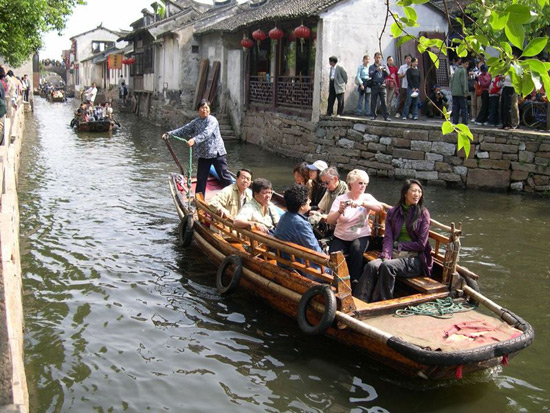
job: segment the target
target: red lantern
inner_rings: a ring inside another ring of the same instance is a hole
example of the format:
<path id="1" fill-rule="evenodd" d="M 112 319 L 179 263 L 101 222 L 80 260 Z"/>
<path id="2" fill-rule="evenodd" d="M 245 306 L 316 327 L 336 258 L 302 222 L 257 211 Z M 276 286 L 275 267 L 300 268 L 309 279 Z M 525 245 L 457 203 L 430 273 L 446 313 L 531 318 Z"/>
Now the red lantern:
<path id="1" fill-rule="evenodd" d="M 252 35 L 253 39 L 257 41 L 258 43 L 266 39 L 267 37 L 265 33 L 260 29 L 258 29 L 252 33 Z"/>
<path id="2" fill-rule="evenodd" d="M 258 29 L 252 33 L 252 37 L 256 40 L 258 51 L 259 53 L 259 50 L 260 42 L 266 39 L 267 37 L 265 33 L 260 29 Z"/>
<path id="3" fill-rule="evenodd" d="M 243 48 L 243 51 L 245 51 L 250 48 L 253 47 L 254 43 L 252 40 L 246 37 L 242 39 L 240 43 Z"/>
<path id="4" fill-rule="evenodd" d="M 303 53 L 303 47 L 304 41 L 310 37 L 311 31 L 308 27 L 304 26 L 303 23 L 298 27 L 294 30 L 294 32 L 295 36 L 300 39 L 301 46 L 301 50 Z"/>
<path id="5" fill-rule="evenodd" d="M 275 44 L 277 44 L 277 42 L 283 38 L 284 34 L 284 32 L 280 29 L 276 27 L 269 31 L 269 35 L 270 39 L 274 40 Z"/>

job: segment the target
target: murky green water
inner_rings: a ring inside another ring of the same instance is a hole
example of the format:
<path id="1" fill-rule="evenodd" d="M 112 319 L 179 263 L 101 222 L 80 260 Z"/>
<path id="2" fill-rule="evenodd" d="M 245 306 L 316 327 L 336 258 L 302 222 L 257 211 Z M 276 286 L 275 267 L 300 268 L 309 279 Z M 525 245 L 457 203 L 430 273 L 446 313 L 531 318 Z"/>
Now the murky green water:
<path id="1" fill-rule="evenodd" d="M 176 168 L 160 137 L 162 131 L 129 115 L 118 116 L 124 128 L 113 136 L 76 134 L 67 126 L 72 116 L 73 104 L 52 104 L 37 98 L 34 116 L 30 119 L 22 159 L 19 182 L 26 321 L 25 342 L 27 375 L 33 412 L 102 411 L 225 411 L 432 412 L 534 412 L 550 410 L 549 354 L 544 350 L 549 342 L 547 297 L 550 293 L 548 249 L 550 217 L 548 200 L 520 196 L 426 187 L 425 196 L 432 216 L 445 223 L 463 221 L 464 228 L 462 264 L 482 275 L 481 288 L 490 297 L 532 322 L 537 334 L 534 344 L 493 375 L 434 389 L 396 376 L 372 360 L 329 340 L 303 336 L 294 321 L 279 314 L 242 290 L 229 297 L 221 297 L 214 286 L 215 269 L 195 247 L 183 252 L 176 247 L 177 216 L 170 196 L 167 177 Z M 269 177 L 280 190 L 292 182 L 292 161 L 266 153 L 251 145 L 228 144 L 230 168 L 251 167 L 257 176 Z M 376 198 L 392 204 L 397 199 L 401 183 L 373 178 L 369 190 Z"/>

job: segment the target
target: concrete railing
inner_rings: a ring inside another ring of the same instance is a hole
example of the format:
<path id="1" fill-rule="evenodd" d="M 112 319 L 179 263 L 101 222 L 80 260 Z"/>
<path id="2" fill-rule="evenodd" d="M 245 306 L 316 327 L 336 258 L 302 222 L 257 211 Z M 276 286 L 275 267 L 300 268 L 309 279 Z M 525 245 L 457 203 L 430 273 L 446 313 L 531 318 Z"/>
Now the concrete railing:
<path id="1" fill-rule="evenodd" d="M 4 119 L 3 137 L 0 149 L 0 289 L 0 411 L 4 407 L 7 411 L 28 412 L 29 408 L 29 399 L 23 357 L 23 326 L 24 322 L 22 300 L 22 278 L 20 260 L 19 235 L 19 216 L 17 186 L 17 175 L 19 167 L 21 146 L 24 130 L 24 105 L 20 104 L 17 109 L 11 112 L 12 117 Z"/>

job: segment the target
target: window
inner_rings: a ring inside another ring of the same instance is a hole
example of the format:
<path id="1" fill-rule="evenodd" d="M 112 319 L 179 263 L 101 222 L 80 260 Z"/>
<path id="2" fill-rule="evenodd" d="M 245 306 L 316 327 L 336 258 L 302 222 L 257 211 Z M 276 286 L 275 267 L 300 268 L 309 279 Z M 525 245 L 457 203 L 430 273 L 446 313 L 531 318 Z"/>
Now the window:
<path id="1" fill-rule="evenodd" d="M 150 44 L 144 48 L 143 59 L 143 73 L 154 73 L 154 53 L 153 46 Z"/>
<path id="2" fill-rule="evenodd" d="M 112 41 L 92 41 L 92 53 L 98 53 L 103 52 L 108 49 L 114 47 L 115 43 Z"/>

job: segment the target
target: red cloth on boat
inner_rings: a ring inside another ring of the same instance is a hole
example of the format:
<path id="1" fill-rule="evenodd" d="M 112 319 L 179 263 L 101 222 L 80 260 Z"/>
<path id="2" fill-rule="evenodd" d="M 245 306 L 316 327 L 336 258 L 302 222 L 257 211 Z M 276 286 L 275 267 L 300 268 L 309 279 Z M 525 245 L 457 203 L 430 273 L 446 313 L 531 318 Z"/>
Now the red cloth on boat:
<path id="1" fill-rule="evenodd" d="M 519 330 L 515 331 L 510 337 L 509 332 L 504 331 L 497 326 L 493 326 L 486 322 L 479 320 L 474 321 L 466 321 L 453 325 L 453 327 L 445 332 L 444 337 L 447 339 L 454 335 L 460 335 L 471 339 L 479 343 L 499 342 L 505 340 L 512 339 L 522 334 Z"/>

